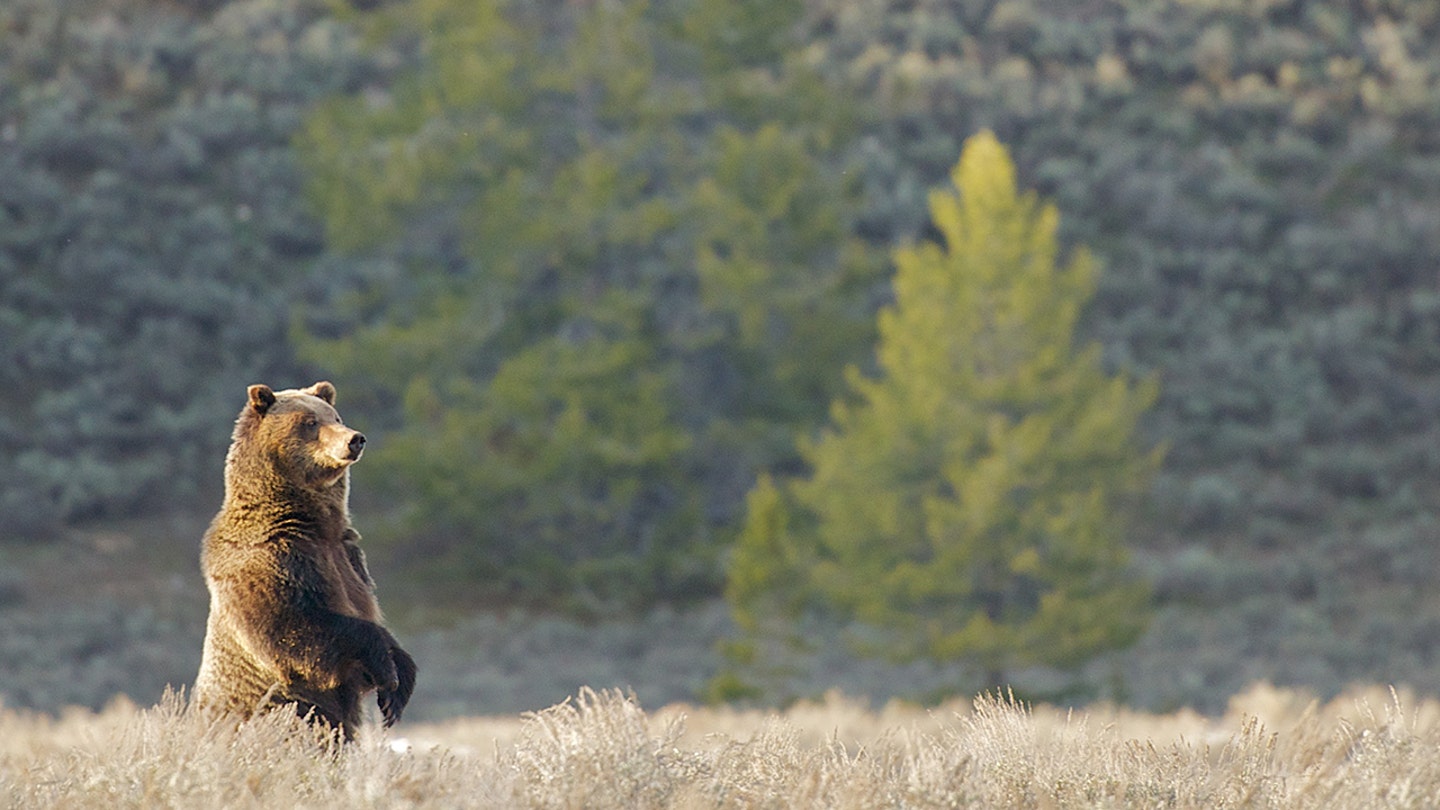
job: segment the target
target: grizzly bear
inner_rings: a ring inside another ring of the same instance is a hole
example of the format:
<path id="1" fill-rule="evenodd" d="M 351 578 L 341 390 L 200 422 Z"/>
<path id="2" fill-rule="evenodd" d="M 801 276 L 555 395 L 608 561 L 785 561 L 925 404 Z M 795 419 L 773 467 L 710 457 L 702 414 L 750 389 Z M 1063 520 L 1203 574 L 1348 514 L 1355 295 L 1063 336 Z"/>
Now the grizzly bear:
<path id="1" fill-rule="evenodd" d="M 192 697 L 202 710 L 244 717 L 278 706 L 292 705 L 299 714 L 338 730 L 351 741 L 361 720 L 363 697 L 374 689 L 386 727 L 398 720 L 412 693 L 418 668 L 385 627 L 348 509 L 349 467 L 361 457 L 366 437 L 344 425 L 335 408 L 335 387 L 320 381 L 307 389 L 274 391 L 263 384 L 248 387 L 248 401 L 236 421 L 224 468 L 225 493 L 222 507 L 204 535 L 201 562 L 211 600 L 202 660 Z"/>

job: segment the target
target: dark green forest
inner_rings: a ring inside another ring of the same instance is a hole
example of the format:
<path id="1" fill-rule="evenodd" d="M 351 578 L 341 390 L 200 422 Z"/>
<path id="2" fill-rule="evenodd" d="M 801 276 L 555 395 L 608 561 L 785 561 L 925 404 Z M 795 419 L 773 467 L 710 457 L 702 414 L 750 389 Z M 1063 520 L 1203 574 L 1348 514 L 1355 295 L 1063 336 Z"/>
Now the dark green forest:
<path id="1" fill-rule="evenodd" d="M 48 543 L 68 527 L 217 505 L 224 448 L 246 384 L 337 383 L 342 411 L 373 440 L 354 481 L 367 542 L 399 572 L 480 604 L 535 603 L 594 613 L 716 597 L 756 479 L 805 473 L 803 452 L 847 395 L 846 368 L 876 372 L 876 315 L 890 303 L 895 251 L 940 239 L 926 206 L 973 134 L 988 129 L 1011 151 L 1018 183 L 1056 205 L 1062 246 L 1090 250 L 1097 285 L 1076 327 L 1109 371 L 1157 381 L 1158 397 L 1138 425 L 1144 444 L 1166 452 L 1125 538 L 1155 615 L 1139 645 L 1190 688 L 1232 691 L 1256 676 L 1328 690 L 1362 677 L 1440 689 L 1440 598 L 1431 595 L 1440 473 L 1440 3 L 1369 0 L 942 0 L 528 3 L 470 0 L 10 0 L 0 13 L 0 543 Z"/>

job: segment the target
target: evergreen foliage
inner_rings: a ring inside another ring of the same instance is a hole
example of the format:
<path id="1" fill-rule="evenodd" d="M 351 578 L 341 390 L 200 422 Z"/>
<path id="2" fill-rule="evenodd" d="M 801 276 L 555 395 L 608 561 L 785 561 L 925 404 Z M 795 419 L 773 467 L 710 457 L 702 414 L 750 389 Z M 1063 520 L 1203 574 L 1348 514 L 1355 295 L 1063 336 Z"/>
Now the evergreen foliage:
<path id="1" fill-rule="evenodd" d="M 824 97 L 813 75 L 783 60 L 778 46 L 797 25 L 793 4 L 773 4 L 758 18 L 686 3 L 539 4 L 429 0 L 405 5 L 372 20 L 376 41 L 414 62 L 389 89 L 333 102 L 310 119 L 301 142 L 315 199 L 334 243 L 356 256 L 352 293 L 331 299 L 303 326 L 302 351 L 391 415 L 368 470 L 413 510 L 409 533 L 470 591 L 528 598 L 569 595 L 591 605 L 713 594 L 719 577 L 716 558 L 754 471 L 790 454 L 784 437 L 816 418 L 870 329 L 866 297 L 878 263 L 850 231 L 854 195 L 824 158 L 847 136 L 845 109 Z M 725 17 L 697 27 L 695 14 Z"/>
<path id="2" fill-rule="evenodd" d="M 895 304 L 880 313 L 877 378 L 850 373 L 854 402 L 836 402 L 829 429 L 803 449 L 811 473 L 776 488 L 767 480 L 750 497 L 751 513 L 736 549 L 731 593 L 742 626 L 757 627 L 776 599 L 798 602 L 788 591 L 798 585 L 811 601 L 875 629 L 881 651 L 898 657 L 972 661 L 988 678 L 1021 665 L 1077 666 L 1097 653 L 1130 643 L 1144 627 L 1148 594 L 1127 572 L 1122 522 L 1127 501 L 1144 489 L 1159 457 L 1139 451 L 1134 436 L 1140 416 L 1155 398 L 1156 384 L 1104 373 L 1098 345 L 1074 347 L 1075 323 L 1095 284 L 1095 265 L 1083 250 L 1057 265 L 1056 209 L 1016 190 L 1013 165 L 1004 147 L 987 131 L 969 139 L 951 177 L 956 192 L 933 192 L 929 206 L 945 245 L 929 243 L 896 251 Z"/>

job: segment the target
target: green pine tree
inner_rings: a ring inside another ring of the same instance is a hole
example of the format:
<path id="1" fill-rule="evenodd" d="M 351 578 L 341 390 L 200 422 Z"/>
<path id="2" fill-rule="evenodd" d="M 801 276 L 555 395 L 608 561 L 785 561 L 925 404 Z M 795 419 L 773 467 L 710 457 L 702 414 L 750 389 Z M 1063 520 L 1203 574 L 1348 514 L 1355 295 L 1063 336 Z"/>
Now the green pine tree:
<path id="1" fill-rule="evenodd" d="M 820 606 L 870 628 L 878 652 L 891 656 L 968 662 L 994 686 L 1006 670 L 1027 664 L 1069 667 L 1134 640 L 1146 623 L 1148 589 L 1128 575 L 1122 524 L 1128 502 L 1143 489 L 1160 456 L 1137 447 L 1136 422 L 1157 396 L 1157 384 L 1105 373 L 1098 345 L 1075 347 L 1076 320 L 1095 287 L 1096 266 L 1083 249 L 1057 264 L 1056 209 L 1016 190 L 1013 165 L 1004 147 L 988 132 L 970 138 L 951 177 L 956 189 L 931 194 L 930 213 L 946 244 L 924 244 L 896 252 L 895 303 L 879 317 L 878 375 L 870 379 L 851 368 L 852 400 L 834 404 L 831 429 L 801 448 L 811 475 L 775 485 L 765 478 L 750 498 L 750 515 L 732 559 L 728 592 L 741 626 L 753 631 L 807 606 Z"/>
<path id="2" fill-rule="evenodd" d="M 388 419 L 374 431 L 376 462 L 362 470 L 410 510 L 406 541 L 471 594 L 483 588 L 526 598 L 632 603 L 713 595 L 723 580 L 719 554 L 743 516 L 742 501 L 753 470 L 795 455 L 791 436 L 802 425 L 819 423 L 838 388 L 836 371 L 865 353 L 874 326 L 865 302 L 882 263 L 852 232 L 856 188 L 830 164 L 846 134 L 845 114 L 802 65 L 788 63 L 778 45 L 792 38 L 800 4 L 777 3 L 765 20 L 708 10 L 716 26 L 694 25 L 689 0 L 584 4 L 490 0 L 412 0 L 370 19 L 378 41 L 415 46 L 414 65 L 383 94 L 337 99 L 311 116 L 300 140 L 312 195 L 333 243 L 355 257 L 332 270 L 358 277 L 327 305 L 308 308 L 296 338 L 302 354 Z"/>

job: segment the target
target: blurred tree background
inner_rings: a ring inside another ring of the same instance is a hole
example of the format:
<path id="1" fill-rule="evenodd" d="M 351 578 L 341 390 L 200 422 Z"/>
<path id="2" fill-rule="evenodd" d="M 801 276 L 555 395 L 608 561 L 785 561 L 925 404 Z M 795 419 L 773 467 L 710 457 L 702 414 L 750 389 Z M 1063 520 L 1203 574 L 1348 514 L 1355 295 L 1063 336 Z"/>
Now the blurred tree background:
<path id="1" fill-rule="evenodd" d="M 799 22 L 800 4 L 526 3 L 427 0 L 372 19 L 374 37 L 412 49 L 415 66 L 393 85 L 324 106 L 309 122 L 300 141 L 314 196 L 336 250 L 332 278 L 361 267 L 304 319 L 299 344 L 307 359 L 326 366 L 392 428 L 369 465 L 376 481 L 408 506 L 407 542 L 467 591 L 502 598 L 560 598 L 582 608 L 715 594 L 722 548 L 755 470 L 782 463 L 795 430 L 818 419 L 840 380 L 835 370 L 865 356 L 872 290 L 883 277 L 880 257 L 853 233 L 859 187 L 835 168 L 855 118 L 830 84 L 783 52 Z"/>
<path id="2" fill-rule="evenodd" d="M 356 470 L 359 496 L 377 493 L 405 519 L 366 536 L 427 581 L 582 609 L 716 595 L 756 477 L 793 478 L 807 470 L 794 437 L 819 436 L 851 365 L 873 374 L 876 314 L 888 302 L 891 249 L 935 238 L 925 205 L 973 133 L 988 128 L 1012 151 L 1018 183 L 1057 204 L 1061 250 L 1088 245 L 1101 271 L 1077 338 L 1100 343 L 1104 369 L 1158 377 L 1160 396 L 1140 427 L 1142 444 L 1169 447 L 1130 545 L 1154 592 L 1154 619 L 1135 650 L 1182 695 L 1228 695 L 1256 676 L 1328 690 L 1369 677 L 1440 688 L 1440 601 L 1430 594 L 1440 463 L 1440 6 L 1397 1 L 909 0 L 702 3 L 697 0 L 520 3 L 394 0 L 366 13 L 338 0 L 10 0 L 0 7 L 0 504 L 7 542 L 167 508 L 213 510 L 229 424 L 246 383 L 336 380 L 346 412 L 375 439 L 375 456 Z"/>

